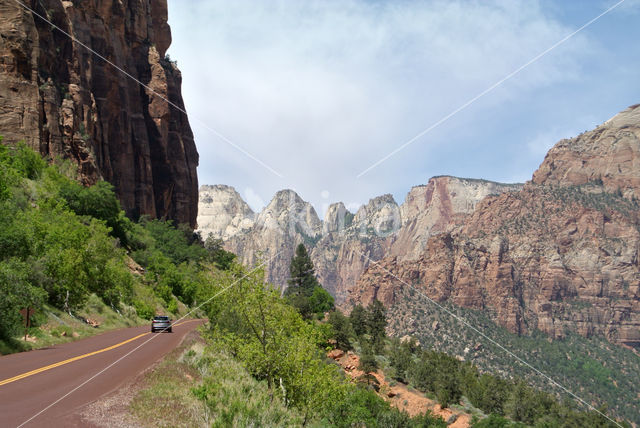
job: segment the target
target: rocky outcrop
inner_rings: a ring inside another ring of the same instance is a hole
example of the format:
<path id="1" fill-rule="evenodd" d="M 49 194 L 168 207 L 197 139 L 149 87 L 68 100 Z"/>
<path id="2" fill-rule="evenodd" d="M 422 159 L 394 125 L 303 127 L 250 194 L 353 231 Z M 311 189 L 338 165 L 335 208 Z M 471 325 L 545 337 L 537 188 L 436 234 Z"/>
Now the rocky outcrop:
<path id="1" fill-rule="evenodd" d="M 428 239 L 426 246 L 417 259 L 412 260 L 390 257 L 369 268 L 348 298 L 349 304 L 366 303 L 377 297 L 387 305 L 393 305 L 401 288 L 412 288 L 439 302 L 447 301 L 464 307 L 486 310 L 501 324 L 515 333 L 527 333 L 539 328 L 553 337 L 562 337 L 569 329 L 584 335 L 601 334 L 613 341 L 638 347 L 640 342 L 640 207 L 636 195 L 639 190 L 640 168 L 633 166 L 640 155 L 640 107 L 627 110 L 594 130 L 572 139 L 559 142 L 549 153 L 539 169 L 521 191 L 484 198 L 473 213 L 458 226 Z"/>
<path id="2" fill-rule="evenodd" d="M 77 163 L 82 181 L 88 185 L 102 178 L 112 183 L 127 213 L 134 218 L 143 215 L 170 219 L 195 226 L 198 196 L 197 173 L 198 156 L 184 107 L 181 95 L 181 75 L 175 64 L 164 57 L 171 41 L 166 0 L 143 2 L 132 0 L 93 0 L 81 1 L 42 0 L 25 2 L 37 12 L 29 12 L 14 1 L 4 0 L 0 2 L 0 133 L 8 144 L 21 140 L 47 156 L 70 158 Z M 141 85 L 79 44 L 84 44 L 146 86 Z M 36 15 L 37 13 L 76 38 L 76 43 Z M 167 100 L 179 108 L 169 106 Z"/>
<path id="3" fill-rule="evenodd" d="M 414 187 L 409 193 L 404 204 L 399 206 L 390 194 L 371 199 L 354 214 L 349 212 L 342 203 L 335 203 L 328 208 L 323 222 L 319 221 L 312 207 L 292 191 L 279 192 L 265 209 L 253 219 L 237 192 L 228 186 L 202 186 L 200 194 L 200 212 L 198 220 L 203 238 L 211 232 L 225 241 L 225 247 L 239 255 L 244 263 L 255 264 L 260 260 L 268 261 L 266 268 L 267 279 L 284 289 L 289 273 L 289 263 L 295 247 L 301 242 L 307 245 L 321 284 L 342 304 L 350 290 L 370 264 L 370 260 L 379 260 L 391 253 L 397 253 L 407 260 L 422 252 L 427 239 L 431 234 L 444 232 L 473 210 L 476 204 L 487 195 L 520 189 L 522 185 L 506 185 L 480 180 L 461 179 L 453 177 L 435 177 L 427 185 Z"/>
<path id="4" fill-rule="evenodd" d="M 401 207 L 402 227 L 394 238 L 390 253 L 402 260 L 417 259 L 424 249 L 430 236 L 445 232 L 453 226 L 460 223 L 466 216 L 474 211 L 478 203 L 488 196 L 501 194 L 505 192 L 516 191 L 522 188 L 522 184 L 505 184 L 482 180 L 443 176 L 430 179 L 427 185 L 413 187 L 407 195 L 405 201 Z"/>
<path id="5" fill-rule="evenodd" d="M 575 138 L 562 140 L 549 151 L 542 164 L 533 176 L 533 183 L 547 185 L 581 185 L 590 183 L 599 185 L 609 192 L 619 192 L 628 197 L 640 198 L 640 153 L 638 149 L 640 136 L 640 108 L 636 105 L 617 115 L 592 131 L 586 132 Z"/>
<path id="6" fill-rule="evenodd" d="M 255 217 L 255 221 L 251 228 L 242 230 L 229 237 L 225 242 L 225 248 L 237 254 L 242 263 L 252 266 L 258 265 L 265 261 L 265 271 L 266 279 L 284 290 L 289 273 L 289 265 L 297 244 L 304 242 L 310 247 L 322 234 L 322 223 L 319 219 L 314 209 L 309 203 L 304 201 L 292 190 L 283 190 L 278 192 L 266 207 Z"/>
<path id="7" fill-rule="evenodd" d="M 222 185 L 202 185 L 199 191 L 198 224 L 198 230 L 204 240 L 211 235 L 215 238 L 226 241 L 238 234 L 247 231 L 254 225 L 255 219 L 255 214 L 234 188 L 230 186 Z"/>
<path id="8" fill-rule="evenodd" d="M 362 257 L 363 253 L 373 260 L 379 260 L 389 252 L 390 238 L 401 226 L 401 219 L 400 208 L 391 195 L 384 195 L 372 199 L 365 205 L 359 208 L 355 215 L 345 210 L 342 203 L 331 205 L 325 216 L 325 232 L 313 247 L 311 255 L 320 282 L 336 299 L 339 303 L 344 300 L 350 287 L 355 284 L 360 275 L 369 265 L 368 259 Z"/>

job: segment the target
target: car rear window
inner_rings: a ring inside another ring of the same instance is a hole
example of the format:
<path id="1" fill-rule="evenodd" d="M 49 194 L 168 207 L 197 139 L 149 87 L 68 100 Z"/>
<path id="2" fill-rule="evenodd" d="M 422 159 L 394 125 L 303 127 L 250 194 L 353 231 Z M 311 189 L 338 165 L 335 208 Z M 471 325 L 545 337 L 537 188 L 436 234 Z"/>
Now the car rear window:
<path id="1" fill-rule="evenodd" d="M 169 319 L 169 317 L 167 316 L 158 316 L 154 317 L 154 320 L 161 321 L 168 321 Z"/>

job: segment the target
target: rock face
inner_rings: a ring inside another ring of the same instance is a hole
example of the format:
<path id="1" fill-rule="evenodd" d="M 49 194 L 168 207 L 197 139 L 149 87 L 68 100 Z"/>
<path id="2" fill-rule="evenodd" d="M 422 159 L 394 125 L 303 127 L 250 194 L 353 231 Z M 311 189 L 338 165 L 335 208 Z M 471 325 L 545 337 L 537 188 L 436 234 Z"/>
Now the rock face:
<path id="1" fill-rule="evenodd" d="M 411 189 L 401 207 L 402 227 L 394 239 L 391 249 L 391 254 L 403 260 L 417 259 L 426 247 L 427 241 L 430 236 L 444 232 L 454 225 L 460 223 L 466 216 L 474 211 L 477 204 L 487 196 L 501 194 L 505 192 L 517 191 L 522 188 L 522 184 L 504 184 L 481 180 L 443 176 L 432 178 L 426 186 L 416 186 Z"/>
<path id="2" fill-rule="evenodd" d="M 575 138 L 562 140 L 549 151 L 542 164 L 533 176 L 533 183 L 547 185 L 581 185 L 591 183 L 601 185 L 604 190 L 611 192 L 621 191 L 625 197 L 640 197 L 640 153 L 638 149 L 640 134 L 638 130 L 640 123 L 640 108 L 636 105 L 615 116 L 594 130 L 583 134 Z"/>
<path id="3" fill-rule="evenodd" d="M 383 195 L 370 200 L 367 204 L 359 208 L 355 215 L 345 210 L 342 203 L 331 205 L 326 214 L 324 223 L 326 232 L 313 247 L 311 255 L 320 282 L 336 299 L 338 303 L 343 301 L 350 287 L 355 284 L 361 273 L 368 267 L 369 263 L 367 259 L 362 257 L 362 253 L 375 260 L 379 260 L 389 252 L 390 238 L 401 226 L 400 208 L 391 195 Z M 333 217 L 334 210 L 343 214 L 337 217 L 337 223 Z"/>
<path id="4" fill-rule="evenodd" d="M 289 264 L 295 248 L 300 243 L 307 245 L 321 284 L 341 303 L 370 263 L 369 259 L 379 260 L 391 253 L 401 254 L 407 258 L 413 258 L 422 251 L 428 237 L 433 233 L 442 233 L 473 210 L 476 204 L 487 195 L 520 189 L 522 185 L 505 185 L 479 180 L 462 179 L 451 177 L 431 178 L 427 185 L 414 187 L 400 207 L 390 194 L 371 199 L 354 214 L 349 212 L 342 203 L 335 203 L 328 208 L 323 223 L 319 220 L 313 208 L 292 191 L 280 191 L 261 213 L 255 216 L 233 188 L 226 186 L 202 186 L 200 192 L 199 230 L 204 238 L 210 233 L 223 239 L 227 249 L 237 254 L 244 263 L 254 265 L 260 260 L 270 260 L 265 267 L 268 280 L 284 289 L 289 275 Z"/>
<path id="5" fill-rule="evenodd" d="M 144 87 L 60 32 L 31 12 L 24 9 L 13 1 L 1 0 L 0 7 L 0 132 L 10 144 L 22 140 L 43 154 L 71 159 L 78 163 L 81 178 L 86 185 L 102 178 L 112 183 L 127 213 L 133 217 L 145 214 L 153 217 L 168 218 L 195 226 L 197 211 L 197 173 L 198 155 L 186 114 L 181 95 L 181 75 L 175 64 L 164 58 L 171 41 L 166 0 L 147 2 L 132 0 L 98 0 L 76 1 L 42 0 L 25 2 L 36 12 L 144 84 Z M 181 109 L 169 106 L 166 99 Z"/>
<path id="6" fill-rule="evenodd" d="M 302 200 L 294 190 L 280 190 L 259 215 L 252 215 L 251 211 L 233 188 L 226 186 L 203 186 L 201 190 L 215 188 L 218 192 L 205 191 L 205 196 L 200 198 L 200 205 L 207 216 L 214 217 L 239 219 L 222 228 L 228 237 L 224 237 L 225 233 L 214 227 L 226 223 L 209 223 L 210 229 L 205 229 L 224 240 L 226 249 L 237 254 L 241 262 L 250 266 L 256 266 L 267 261 L 264 267 L 267 280 L 279 286 L 284 290 L 289 273 L 289 265 L 297 245 L 302 242 L 306 242 L 308 246 L 320 237 L 322 230 L 322 224 L 311 204 Z M 207 205 L 203 204 L 203 199 L 210 197 L 214 198 Z M 198 224 L 206 224 L 206 219 L 198 216 Z M 217 198 L 231 201 L 226 204 L 218 202 Z M 204 237 L 204 230 L 199 230 Z M 234 225 L 239 223 L 240 227 Z"/>
<path id="7" fill-rule="evenodd" d="M 255 219 L 255 214 L 248 205 L 241 197 L 239 193 L 232 187 L 223 185 L 216 185 L 212 186 L 204 185 L 199 189 L 198 230 L 204 240 L 211 234 L 215 238 L 224 240 L 228 240 L 237 234 L 248 230 L 254 225 Z"/>
<path id="8" fill-rule="evenodd" d="M 417 259 L 403 259 L 398 255 L 386 258 L 377 265 L 371 265 L 348 298 L 349 304 L 368 303 L 375 297 L 387 305 L 393 305 L 399 289 L 413 286 L 416 290 L 439 302 L 448 301 L 465 307 L 486 310 L 501 324 L 515 333 L 527 333 L 539 328 L 553 337 L 561 337 L 570 329 L 583 335 L 602 334 L 612 341 L 640 347 L 640 205 L 637 199 L 640 169 L 637 164 L 640 153 L 640 108 L 636 106 L 625 111 L 596 129 L 569 140 L 560 141 L 549 153 L 529 183 L 520 192 L 507 192 L 483 199 L 472 214 L 455 227 L 441 234 L 430 237 Z"/>

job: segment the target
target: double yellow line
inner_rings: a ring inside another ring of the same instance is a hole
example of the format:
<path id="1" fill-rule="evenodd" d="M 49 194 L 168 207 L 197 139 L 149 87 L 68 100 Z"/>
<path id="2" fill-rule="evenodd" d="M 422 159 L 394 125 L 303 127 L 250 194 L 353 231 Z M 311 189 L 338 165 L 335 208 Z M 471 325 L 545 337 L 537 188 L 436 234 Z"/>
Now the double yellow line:
<path id="1" fill-rule="evenodd" d="M 43 367 L 0 381 L 0 386 L 2 386 L 34 375 L 66 364 L 111 350 L 122 346 L 139 338 L 151 334 L 146 332 L 111 346 L 99 350 L 74 357 L 55 363 Z M 174 325 L 172 326 L 175 327 L 194 320 L 188 320 Z"/>
<path id="2" fill-rule="evenodd" d="M 147 332 L 106 348 L 89 353 L 81 355 L 46 366 L 0 381 L 0 386 L 2 386 L 16 381 L 48 370 L 82 359 L 108 351 L 117 348 L 133 341 L 150 333 Z"/>

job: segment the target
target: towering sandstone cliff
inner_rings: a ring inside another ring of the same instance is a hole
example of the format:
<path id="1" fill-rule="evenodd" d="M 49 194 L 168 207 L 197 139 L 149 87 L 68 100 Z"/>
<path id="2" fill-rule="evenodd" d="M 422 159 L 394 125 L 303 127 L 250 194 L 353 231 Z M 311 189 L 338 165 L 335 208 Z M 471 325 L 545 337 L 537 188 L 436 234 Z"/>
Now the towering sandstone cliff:
<path id="1" fill-rule="evenodd" d="M 164 57 L 171 40 L 166 0 L 85 0 L 81 1 L 26 0 L 27 5 L 153 90 L 146 89 L 12 0 L 0 0 L 0 133 L 8 144 L 22 140 L 42 154 L 69 158 L 78 163 L 83 181 L 88 184 L 102 178 L 112 183 L 127 213 L 134 217 L 144 214 L 168 218 L 195 226 L 198 196 L 197 175 L 198 156 L 187 116 L 169 105 L 153 92 L 182 108 L 181 75 L 176 66 Z"/>
<path id="2" fill-rule="evenodd" d="M 485 198 L 471 215 L 458 226 L 444 233 L 430 237 L 418 257 L 411 260 L 395 255 L 370 266 L 348 298 L 349 304 L 366 303 L 377 297 L 387 305 L 394 305 L 402 290 L 412 286 L 433 299 L 493 313 L 495 320 L 513 332 L 524 333 L 539 329 L 554 337 L 562 337 L 569 329 L 584 335 L 601 334 L 614 341 L 640 347 L 640 169 L 640 106 L 633 106 L 595 129 L 572 139 L 560 141 L 548 154 L 540 167 L 522 190 Z"/>
<path id="3" fill-rule="evenodd" d="M 227 249 L 239 255 L 243 263 L 254 265 L 261 260 L 269 261 L 265 267 L 268 280 L 284 289 L 289 273 L 289 262 L 298 243 L 305 243 L 309 249 L 321 284 L 341 303 L 370 263 L 369 259 L 379 260 L 391 253 L 409 259 L 415 259 L 422 251 L 430 234 L 444 232 L 474 210 L 476 204 L 486 196 L 520 189 L 521 185 L 506 185 L 480 180 L 472 180 L 449 177 L 431 178 L 428 184 L 412 188 L 404 203 L 399 206 L 390 194 L 372 199 L 354 214 L 349 212 L 342 203 L 331 204 L 325 215 L 324 221 L 320 221 L 313 207 L 291 190 L 278 192 L 262 212 L 255 215 L 234 189 L 228 186 L 201 186 L 198 222 L 201 234 L 205 238 L 210 234 L 223 240 Z"/>

